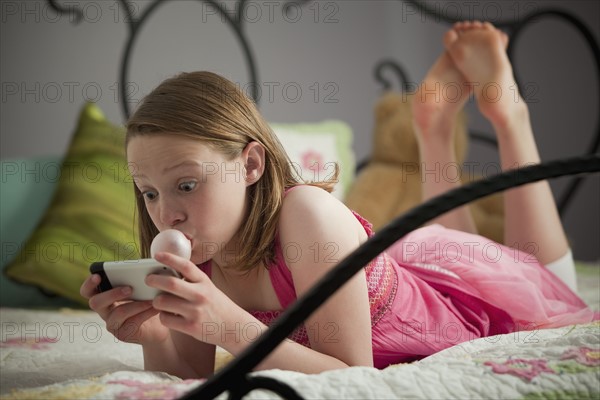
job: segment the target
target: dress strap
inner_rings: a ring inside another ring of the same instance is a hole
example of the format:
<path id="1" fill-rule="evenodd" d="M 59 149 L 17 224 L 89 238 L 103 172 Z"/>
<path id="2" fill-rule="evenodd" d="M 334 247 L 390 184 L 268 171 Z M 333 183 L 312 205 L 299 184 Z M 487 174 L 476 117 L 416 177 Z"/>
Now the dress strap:
<path id="1" fill-rule="evenodd" d="M 275 256 L 273 261 L 268 268 L 272 285 L 280 303 L 283 309 L 285 309 L 297 299 L 296 293 L 291 272 L 285 261 L 284 255 L 284 251 L 282 248 L 278 229 L 275 234 L 274 249 Z M 291 191 L 297 188 L 305 185 L 300 184 L 286 188 L 284 192 L 284 197 Z"/>
<path id="2" fill-rule="evenodd" d="M 291 272 L 285 262 L 282 248 L 278 235 L 275 241 L 275 256 L 273 262 L 269 267 L 269 274 L 273 288 L 283 309 L 285 309 L 296 300 L 297 297 Z"/>

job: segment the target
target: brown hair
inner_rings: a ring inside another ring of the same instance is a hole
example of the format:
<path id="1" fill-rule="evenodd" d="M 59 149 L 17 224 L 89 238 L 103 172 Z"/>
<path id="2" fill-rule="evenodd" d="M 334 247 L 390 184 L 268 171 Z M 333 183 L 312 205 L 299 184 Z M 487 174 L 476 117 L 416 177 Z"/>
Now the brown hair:
<path id="1" fill-rule="evenodd" d="M 179 135 L 202 141 L 231 159 L 239 155 L 249 142 L 256 141 L 265 148 L 265 169 L 261 178 L 249 188 L 249 205 L 246 223 L 238 230 L 240 247 L 237 256 L 229 266 L 246 271 L 262 263 L 267 267 L 273 259 L 273 245 L 285 189 L 304 183 L 299 177 L 283 147 L 252 101 L 232 82 L 214 73 L 202 71 L 180 74 L 164 81 L 142 100 L 141 104 L 127 122 L 126 144 L 133 137 L 160 133 Z M 137 207 L 142 257 L 149 257 L 151 242 L 158 232 L 147 211 L 144 200 L 138 188 L 134 185 Z M 332 179 L 324 182 L 309 183 L 331 192 L 338 176 L 338 165 Z"/>

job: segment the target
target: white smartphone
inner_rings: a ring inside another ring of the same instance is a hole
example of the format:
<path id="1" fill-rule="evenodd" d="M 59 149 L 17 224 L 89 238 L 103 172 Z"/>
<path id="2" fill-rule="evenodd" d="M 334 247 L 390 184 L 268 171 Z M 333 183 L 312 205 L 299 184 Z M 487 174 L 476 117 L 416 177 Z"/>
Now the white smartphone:
<path id="1" fill-rule="evenodd" d="M 129 299 L 134 300 L 152 300 L 156 295 L 160 293 L 160 290 L 150 287 L 145 284 L 145 279 L 148 274 L 156 274 L 176 277 L 181 278 L 179 273 L 166 265 L 162 264 L 151 258 L 147 259 L 141 259 L 121 261 L 99 262 L 95 262 L 90 265 L 90 273 L 101 275 L 101 281 L 97 288 L 101 292 L 106 291 L 119 286 L 128 286 L 132 287 L 133 291 Z"/>

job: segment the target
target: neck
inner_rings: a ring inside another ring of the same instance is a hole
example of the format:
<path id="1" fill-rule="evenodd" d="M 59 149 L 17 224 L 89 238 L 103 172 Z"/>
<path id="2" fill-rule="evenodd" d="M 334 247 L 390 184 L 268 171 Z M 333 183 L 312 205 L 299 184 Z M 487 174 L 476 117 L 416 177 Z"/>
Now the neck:
<path id="1" fill-rule="evenodd" d="M 260 274 L 262 268 L 258 267 L 246 270 L 235 269 L 219 263 L 219 261 L 214 258 L 211 260 L 213 275 L 217 271 L 222 276 L 225 281 L 238 281 L 241 279 L 253 279 L 257 278 Z"/>

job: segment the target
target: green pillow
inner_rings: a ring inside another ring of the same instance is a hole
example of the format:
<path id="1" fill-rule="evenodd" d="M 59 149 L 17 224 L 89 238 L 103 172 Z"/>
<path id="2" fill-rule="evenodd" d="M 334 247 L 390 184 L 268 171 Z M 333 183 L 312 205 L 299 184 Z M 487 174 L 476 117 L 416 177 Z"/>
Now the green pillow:
<path id="1" fill-rule="evenodd" d="M 89 274 L 89 263 L 105 260 L 118 260 L 139 258 L 139 251 L 136 243 L 137 229 L 134 219 L 135 206 L 133 188 L 125 157 L 124 130 L 111 124 L 95 104 L 89 102 L 82 110 L 77 128 L 61 166 L 55 193 L 50 205 L 32 235 L 13 260 L 5 269 L 5 274 L 16 281 L 39 287 L 47 291 L 87 305 L 87 300 L 80 296 L 79 289 L 82 282 Z M 25 209 L 24 213 L 32 211 Z"/>

